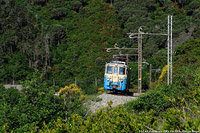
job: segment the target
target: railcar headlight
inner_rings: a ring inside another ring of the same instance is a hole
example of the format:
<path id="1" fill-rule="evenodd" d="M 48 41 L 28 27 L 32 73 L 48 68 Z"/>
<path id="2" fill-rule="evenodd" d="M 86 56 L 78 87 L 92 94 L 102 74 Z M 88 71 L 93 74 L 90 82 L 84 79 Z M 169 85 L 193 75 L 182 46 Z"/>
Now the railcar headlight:
<path id="1" fill-rule="evenodd" d="M 108 81 L 111 79 L 107 78 L 107 82 Z"/>

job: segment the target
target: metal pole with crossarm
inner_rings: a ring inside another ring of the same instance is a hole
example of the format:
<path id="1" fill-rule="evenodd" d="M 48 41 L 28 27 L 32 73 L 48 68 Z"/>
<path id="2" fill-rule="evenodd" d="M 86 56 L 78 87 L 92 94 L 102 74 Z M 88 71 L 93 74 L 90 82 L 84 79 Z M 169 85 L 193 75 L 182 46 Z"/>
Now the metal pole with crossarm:
<path id="1" fill-rule="evenodd" d="M 169 36 L 169 31 L 168 34 L 162 33 L 146 33 L 142 32 L 142 28 L 141 26 L 138 30 L 138 33 L 127 33 L 129 34 L 129 38 L 132 38 L 130 39 L 134 38 L 138 38 L 138 93 L 142 93 L 142 35 L 154 35 L 165 36 Z M 168 40 L 168 45 L 169 43 L 169 38 Z M 168 24 L 168 28 L 169 30 L 169 26 Z M 137 34 L 137 37 L 136 36 Z M 171 64 L 172 66 L 172 63 Z"/>
<path id="2" fill-rule="evenodd" d="M 142 89 L 142 34 L 138 33 L 138 92 L 141 93 Z"/>
<path id="3" fill-rule="evenodd" d="M 167 57 L 168 70 L 167 77 L 167 83 L 169 86 L 169 81 L 171 85 L 172 83 L 172 16 L 168 16 L 168 33 L 147 33 L 142 32 L 142 28 L 141 26 L 138 30 L 138 33 L 127 33 L 131 39 L 136 38 L 138 39 L 138 48 L 121 48 L 117 47 L 116 48 L 117 44 L 113 45 L 116 47 L 114 48 L 106 48 L 108 53 L 109 52 L 112 50 L 127 50 L 129 49 L 134 50 L 138 50 L 138 93 L 142 93 L 142 35 L 152 35 L 165 36 L 169 37 L 167 39 L 167 43 L 168 49 L 167 47 L 168 52 Z M 171 24 L 169 24 L 169 21 L 171 21 Z"/>

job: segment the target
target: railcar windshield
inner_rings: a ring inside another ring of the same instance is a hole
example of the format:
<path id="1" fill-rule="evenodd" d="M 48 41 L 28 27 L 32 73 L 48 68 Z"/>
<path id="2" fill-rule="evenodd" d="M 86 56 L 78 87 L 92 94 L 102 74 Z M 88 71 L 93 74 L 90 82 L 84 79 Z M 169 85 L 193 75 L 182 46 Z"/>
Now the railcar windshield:
<path id="1" fill-rule="evenodd" d="M 124 67 L 120 67 L 119 70 L 119 74 L 121 75 L 125 75 L 125 68 Z"/>
<path id="2" fill-rule="evenodd" d="M 107 72 L 108 74 L 112 74 L 112 67 L 111 66 L 107 66 Z"/>
<path id="3" fill-rule="evenodd" d="M 118 67 L 116 65 L 114 68 L 114 73 L 112 74 L 118 74 Z"/>

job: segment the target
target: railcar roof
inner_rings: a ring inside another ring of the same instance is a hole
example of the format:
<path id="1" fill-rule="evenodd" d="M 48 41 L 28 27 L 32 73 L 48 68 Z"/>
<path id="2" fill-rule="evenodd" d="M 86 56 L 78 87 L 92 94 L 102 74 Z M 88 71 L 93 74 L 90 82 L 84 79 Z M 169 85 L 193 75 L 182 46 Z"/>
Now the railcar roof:
<path id="1" fill-rule="evenodd" d="M 111 62 L 106 64 L 111 65 L 115 65 L 116 64 L 122 66 L 126 66 L 127 68 L 126 62 L 118 61 L 111 61 Z"/>

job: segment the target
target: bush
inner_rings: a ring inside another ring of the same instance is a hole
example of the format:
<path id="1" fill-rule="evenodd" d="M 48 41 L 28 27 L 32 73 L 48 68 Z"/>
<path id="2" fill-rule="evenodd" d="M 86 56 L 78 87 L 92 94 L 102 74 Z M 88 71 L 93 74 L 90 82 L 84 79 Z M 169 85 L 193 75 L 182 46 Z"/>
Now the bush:
<path id="1" fill-rule="evenodd" d="M 49 131 L 50 132 L 139 132 L 139 130 L 153 130 L 153 127 L 151 127 L 151 123 L 156 123 L 156 119 L 152 116 L 152 111 L 148 112 L 142 112 L 138 115 L 137 115 L 133 113 L 128 113 L 124 107 L 120 106 L 115 108 L 111 108 L 111 103 L 110 101 L 108 109 L 101 108 L 97 113 L 93 114 L 90 116 L 85 120 L 80 116 L 76 114 L 74 114 L 65 122 L 59 119 L 55 122 L 54 127 L 48 127 L 46 126 L 43 130 L 43 132 Z"/>
<path id="2" fill-rule="evenodd" d="M 59 20 L 67 15 L 67 10 L 64 8 L 56 8 L 52 10 L 50 16 L 51 14 L 51 18 L 57 20 Z"/>
<path id="3" fill-rule="evenodd" d="M 140 96 L 137 100 L 129 102 L 126 105 L 127 109 L 130 111 L 134 109 L 135 111 L 139 113 L 141 111 L 150 111 L 152 108 L 155 112 L 154 111 L 155 115 L 158 115 L 164 111 L 168 108 L 172 106 L 171 105 L 170 101 L 166 98 L 173 95 L 173 91 L 171 87 L 163 86 L 164 87 L 160 87 L 154 90 L 150 91 L 145 94 Z"/>

